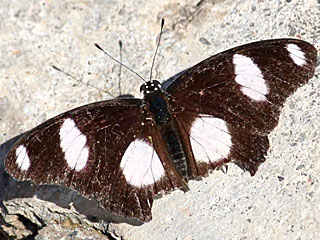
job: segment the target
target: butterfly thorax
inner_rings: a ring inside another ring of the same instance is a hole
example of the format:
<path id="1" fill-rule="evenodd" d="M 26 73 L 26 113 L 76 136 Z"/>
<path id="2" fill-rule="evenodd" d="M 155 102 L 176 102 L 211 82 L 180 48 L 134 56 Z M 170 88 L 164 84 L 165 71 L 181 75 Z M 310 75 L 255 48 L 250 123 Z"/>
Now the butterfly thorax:
<path id="1" fill-rule="evenodd" d="M 160 126 L 167 124 L 171 121 L 171 115 L 168 109 L 166 98 L 162 90 L 161 89 L 161 85 L 157 80 L 153 80 L 147 82 L 141 86 L 140 90 L 144 95 L 144 99 L 149 107 L 151 113 L 152 113 L 155 123 Z"/>
<path id="2" fill-rule="evenodd" d="M 185 179 L 190 179 L 190 172 L 188 169 L 188 164 L 186 151 L 181 137 L 181 133 L 177 123 L 174 117 L 170 111 L 170 103 L 168 94 L 162 91 L 160 83 L 155 80 L 147 83 L 141 86 L 142 92 L 143 90 L 145 103 L 150 111 L 152 115 L 153 123 L 158 131 L 159 131 L 166 146 L 166 149 L 176 169 L 181 176 Z"/>

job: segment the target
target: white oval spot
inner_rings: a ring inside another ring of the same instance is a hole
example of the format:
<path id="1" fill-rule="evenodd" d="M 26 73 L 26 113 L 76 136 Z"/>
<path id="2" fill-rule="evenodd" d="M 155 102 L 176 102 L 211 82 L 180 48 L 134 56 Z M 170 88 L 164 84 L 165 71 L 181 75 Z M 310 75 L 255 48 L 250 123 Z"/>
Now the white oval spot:
<path id="1" fill-rule="evenodd" d="M 125 178 L 128 183 L 137 187 L 141 187 L 152 184 L 159 180 L 166 173 L 159 158 L 157 154 L 154 150 L 149 144 L 144 141 L 140 140 L 136 140 L 131 142 L 129 146 L 126 150 L 122 158 L 120 165 L 123 171 Z"/>
<path id="2" fill-rule="evenodd" d="M 23 171 L 25 171 L 29 169 L 30 165 L 30 160 L 27 151 L 26 147 L 25 147 L 22 145 L 17 148 L 15 154 L 16 152 L 16 162 L 19 168 Z"/>
<path id="3" fill-rule="evenodd" d="M 65 158 L 69 167 L 78 171 L 82 170 L 85 166 L 87 162 L 89 154 L 89 150 L 86 144 L 87 140 L 86 136 L 82 134 L 78 128 L 77 129 L 75 122 L 69 118 L 65 120 L 60 129 L 60 145 L 62 150 L 65 154 Z"/>
<path id="4" fill-rule="evenodd" d="M 254 100 L 259 101 L 265 101 L 269 90 L 264 79 L 261 71 L 258 67 L 249 57 L 238 54 L 233 55 L 233 61 L 235 72 L 236 78 L 235 76 L 235 81 L 241 85 L 241 89 L 242 93 Z"/>
<path id="5" fill-rule="evenodd" d="M 298 45 L 294 44 L 288 44 L 286 47 L 286 48 L 288 51 L 291 58 L 294 62 L 296 64 L 300 66 L 306 64 L 305 54 L 304 53 Z"/>
<path id="6" fill-rule="evenodd" d="M 228 157 L 232 145 L 231 136 L 229 132 L 225 121 L 219 118 L 215 118 L 211 116 L 207 115 L 202 115 L 193 122 L 190 135 L 191 137 L 191 144 L 194 155 L 196 160 L 202 162 L 212 162 L 220 160 Z"/>

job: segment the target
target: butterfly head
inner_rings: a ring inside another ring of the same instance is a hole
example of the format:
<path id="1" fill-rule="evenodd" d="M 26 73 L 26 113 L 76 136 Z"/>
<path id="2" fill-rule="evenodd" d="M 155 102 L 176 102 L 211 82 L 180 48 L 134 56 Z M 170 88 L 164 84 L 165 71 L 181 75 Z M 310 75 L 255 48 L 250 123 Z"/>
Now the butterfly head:
<path id="1" fill-rule="evenodd" d="M 145 95 L 150 93 L 161 89 L 161 85 L 159 81 L 155 80 L 150 80 L 152 81 L 148 81 L 142 85 L 141 84 L 140 91 L 141 92 Z"/>

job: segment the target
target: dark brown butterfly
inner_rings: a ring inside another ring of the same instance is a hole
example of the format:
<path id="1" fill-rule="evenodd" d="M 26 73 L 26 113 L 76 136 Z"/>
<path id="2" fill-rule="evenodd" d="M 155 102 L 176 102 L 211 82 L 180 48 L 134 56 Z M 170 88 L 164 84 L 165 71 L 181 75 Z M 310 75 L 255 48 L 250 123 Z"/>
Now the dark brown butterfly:
<path id="1" fill-rule="evenodd" d="M 313 76 L 316 64 L 316 49 L 307 42 L 294 39 L 276 39 L 251 43 L 231 49 L 213 56 L 175 75 L 162 85 L 157 81 L 149 81 L 142 85 L 143 99 L 117 99 L 99 102 L 77 108 L 52 118 L 29 132 L 17 142 L 7 155 L 6 170 L 18 180 L 31 180 L 36 183 L 64 185 L 79 192 L 86 197 L 96 199 L 100 205 L 112 213 L 145 221 L 151 220 L 151 209 L 155 195 L 166 193 L 178 188 L 187 191 L 189 180 L 203 178 L 210 171 L 232 162 L 254 175 L 259 165 L 264 162 L 269 146 L 268 135 L 277 125 L 280 111 L 286 98 Z"/>

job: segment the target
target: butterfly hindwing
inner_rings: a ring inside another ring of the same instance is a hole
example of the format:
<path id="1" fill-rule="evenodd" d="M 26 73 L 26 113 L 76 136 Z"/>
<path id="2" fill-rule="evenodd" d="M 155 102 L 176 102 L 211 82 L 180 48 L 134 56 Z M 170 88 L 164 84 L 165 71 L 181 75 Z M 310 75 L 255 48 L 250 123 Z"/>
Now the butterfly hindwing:
<path id="1" fill-rule="evenodd" d="M 214 117 L 211 115 L 193 115 L 189 113 L 177 113 L 177 118 L 180 123 L 183 134 L 189 138 L 189 144 L 195 160 L 193 164 L 195 170 L 194 173 L 195 176 L 206 176 L 210 170 L 219 168 L 231 161 L 234 162 L 242 168 L 250 172 L 253 176 L 259 165 L 265 160 L 265 156 L 269 147 L 269 142 L 267 136 L 249 132 L 234 125 L 230 124 L 222 119 Z"/>
<path id="2" fill-rule="evenodd" d="M 316 63 L 317 52 L 313 46 L 306 42 L 294 39 L 277 39 L 257 42 L 234 48 L 213 56 L 182 72 L 169 79 L 164 88 L 170 95 L 172 99 L 172 110 L 180 123 L 185 134 L 189 136 L 191 147 L 199 169 L 207 169 L 199 171 L 197 175 L 204 175 L 210 169 L 216 168 L 228 162 L 233 161 L 241 167 L 254 174 L 260 164 L 264 161 L 269 145 L 267 135 L 277 124 L 281 108 L 285 100 L 299 87 L 305 83 L 313 76 Z"/>

